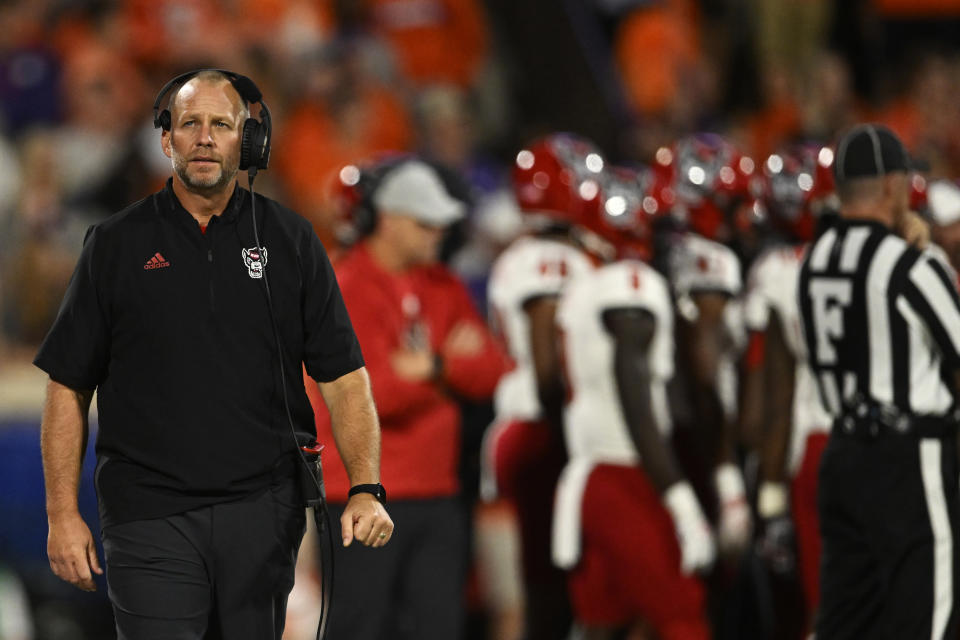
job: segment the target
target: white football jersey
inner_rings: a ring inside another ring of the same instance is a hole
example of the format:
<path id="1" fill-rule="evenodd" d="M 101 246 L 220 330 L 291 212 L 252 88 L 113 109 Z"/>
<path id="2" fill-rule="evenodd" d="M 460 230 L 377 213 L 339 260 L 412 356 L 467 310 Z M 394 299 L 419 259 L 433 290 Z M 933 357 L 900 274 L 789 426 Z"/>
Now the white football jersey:
<path id="1" fill-rule="evenodd" d="M 669 280 L 675 296 L 678 300 L 688 298 L 691 294 L 703 292 L 718 292 L 727 294 L 733 297 L 739 295 L 742 288 L 741 270 L 738 258 L 732 250 L 725 246 L 692 233 L 682 233 L 674 236 L 671 240 L 667 264 Z"/>
<path id="2" fill-rule="evenodd" d="M 583 457 L 613 463 L 636 464 L 639 460 L 638 452 L 629 434 L 622 411 L 614 371 L 614 342 L 602 319 L 606 310 L 633 308 L 644 309 L 652 313 L 656 321 L 656 328 L 647 356 L 653 380 L 651 395 L 659 428 L 669 429 L 664 386 L 674 371 L 672 306 L 667 281 L 653 269 L 640 261 L 621 261 L 597 269 L 572 281 L 562 296 L 557 313 L 557 321 L 562 333 L 565 367 L 570 393 L 564 414 L 564 428 L 569 455 L 573 458 Z"/>
<path id="3" fill-rule="evenodd" d="M 790 246 L 771 249 L 759 258 L 750 270 L 747 289 L 744 298 L 744 312 L 746 325 L 749 331 L 765 331 L 769 324 L 771 310 L 775 310 L 781 322 L 781 327 L 786 343 L 796 362 L 793 414 L 793 428 L 789 452 L 788 467 L 792 474 L 801 462 L 806 439 L 813 432 L 829 432 L 832 419 L 823 406 L 816 387 L 816 382 L 808 364 L 802 329 L 798 299 L 798 284 L 801 265 L 805 254 L 806 246 Z"/>
<path id="4" fill-rule="evenodd" d="M 515 367 L 501 378 L 494 394 L 494 405 L 497 419 L 537 420 L 542 416 L 537 390 L 530 340 L 530 324 L 524 305 L 529 301 L 540 296 L 558 296 L 569 280 L 592 270 L 592 263 L 586 254 L 572 246 L 558 241 L 532 237 L 520 237 L 495 260 L 488 284 L 488 296 L 492 326 L 502 337 Z"/>
<path id="5" fill-rule="evenodd" d="M 737 410 L 738 380 L 736 364 L 741 350 L 745 346 L 746 336 L 743 327 L 743 314 L 737 299 L 742 289 L 740 261 L 730 248 L 693 233 L 675 233 L 669 240 L 666 268 L 678 315 L 690 321 L 695 320 L 698 312 L 691 296 L 700 293 L 714 292 L 724 294 L 730 298 L 724 311 L 724 350 L 718 363 L 717 388 L 725 412 L 731 419 Z M 670 390 L 676 418 L 688 425 L 694 418 L 689 399 L 689 390 L 684 380 L 678 377 Z"/>

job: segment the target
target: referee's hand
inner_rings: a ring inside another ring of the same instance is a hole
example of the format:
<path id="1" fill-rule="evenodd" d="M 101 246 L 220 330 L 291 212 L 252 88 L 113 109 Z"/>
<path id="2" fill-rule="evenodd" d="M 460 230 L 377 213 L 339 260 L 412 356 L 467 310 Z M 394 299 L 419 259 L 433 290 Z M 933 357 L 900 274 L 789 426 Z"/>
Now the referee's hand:
<path id="1" fill-rule="evenodd" d="M 907 243 L 920 250 L 925 250 L 929 244 L 930 240 L 930 229 L 929 225 L 919 213 L 910 210 L 903 215 L 898 226 L 897 232 Z"/>
<path id="2" fill-rule="evenodd" d="M 348 546 L 355 540 L 369 547 L 382 547 L 391 539 L 394 529 L 394 524 L 386 510 L 376 497 L 368 493 L 358 493 L 350 498 L 341 517 L 342 536 L 344 548 Z"/>
<path id="3" fill-rule="evenodd" d="M 62 579 L 85 591 L 97 591 L 92 574 L 102 575 L 103 571 L 100 566 L 94 541 L 89 529 L 78 512 L 63 516 L 48 517 L 49 531 L 47 545 L 48 558 L 52 571 Z"/>

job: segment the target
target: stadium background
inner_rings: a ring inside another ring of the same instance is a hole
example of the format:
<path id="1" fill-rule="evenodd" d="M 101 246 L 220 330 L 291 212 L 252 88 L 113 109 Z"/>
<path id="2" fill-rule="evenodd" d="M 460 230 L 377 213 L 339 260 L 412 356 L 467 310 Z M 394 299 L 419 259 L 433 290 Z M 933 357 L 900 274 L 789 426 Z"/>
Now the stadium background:
<path id="1" fill-rule="evenodd" d="M 516 150 L 533 136 L 562 129 L 591 137 L 614 161 L 647 162 L 658 147 L 692 131 L 719 131 L 756 159 L 799 139 L 830 142 L 839 130 L 858 120 L 881 121 L 894 129 L 935 177 L 956 178 L 960 169 L 960 3 L 954 0 L 331 0 L 4 0 L 0 2 L 0 622 L 0 638 L 93 640 L 114 637 L 103 583 L 97 594 L 84 594 L 57 580 L 47 566 L 38 432 L 44 377 L 29 364 L 56 311 L 79 251 L 86 227 L 157 188 L 171 171 L 150 121 L 154 93 L 169 77 L 192 68 L 215 65 L 247 74 L 259 84 L 274 116 L 275 136 L 271 167 L 258 182 L 258 189 L 289 204 L 310 219 L 332 253 L 339 214 L 331 179 L 340 167 L 388 151 L 418 151 L 450 169 L 462 178 L 462 195 L 472 203 L 470 218 L 447 253 L 483 305 L 483 282 L 492 257 L 516 229 L 516 212 L 509 200 L 508 171 Z M 469 500 L 476 482 L 473 457 L 488 411 L 469 406 L 463 472 Z M 80 493 L 87 521 L 96 521 L 95 500 L 88 476 Z M 471 637 L 482 637 L 483 611 L 474 606 Z M 13 632 L 20 612 L 29 618 L 33 636 Z"/>

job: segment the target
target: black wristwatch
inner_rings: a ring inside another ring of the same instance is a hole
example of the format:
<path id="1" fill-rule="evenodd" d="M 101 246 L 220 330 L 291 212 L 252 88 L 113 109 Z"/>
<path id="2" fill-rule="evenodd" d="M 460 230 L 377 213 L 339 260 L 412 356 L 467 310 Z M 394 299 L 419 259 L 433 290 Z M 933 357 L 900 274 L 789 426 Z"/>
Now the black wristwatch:
<path id="1" fill-rule="evenodd" d="M 386 492 L 382 484 L 378 483 L 374 484 L 359 484 L 351 487 L 348 493 L 348 497 L 351 497 L 359 493 L 368 493 L 373 495 L 381 504 L 385 505 L 387 499 Z"/>

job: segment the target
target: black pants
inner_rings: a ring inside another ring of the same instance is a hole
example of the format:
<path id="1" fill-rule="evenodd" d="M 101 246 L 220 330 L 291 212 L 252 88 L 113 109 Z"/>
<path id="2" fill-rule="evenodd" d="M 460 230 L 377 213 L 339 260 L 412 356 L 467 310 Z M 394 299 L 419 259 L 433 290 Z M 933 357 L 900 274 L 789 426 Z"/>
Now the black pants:
<path id="1" fill-rule="evenodd" d="M 108 589 L 116 620 L 118 640 L 280 640 L 284 624 L 287 597 L 293 585 L 297 552 L 305 529 L 305 513 L 296 484 L 289 479 L 249 499 L 211 506 L 159 519 L 137 521 L 106 527 L 103 533 Z"/>
<path id="2" fill-rule="evenodd" d="M 816 623 L 817 640 L 876 638 L 905 639 L 956 638 L 960 589 L 958 530 L 958 470 L 955 437 L 929 438 L 890 434 L 869 438 L 833 434 L 824 452 L 819 473 L 818 506 L 823 544 L 820 609 Z"/>
<path id="3" fill-rule="evenodd" d="M 396 527 L 390 542 L 382 548 L 370 549 L 355 541 L 347 549 L 342 546 L 339 520 L 345 505 L 330 505 L 335 552 L 333 597 L 330 614 L 328 640 L 457 640 L 461 637 L 464 613 L 467 536 L 465 513 L 457 498 L 409 501 L 392 501 L 386 506 Z"/>

